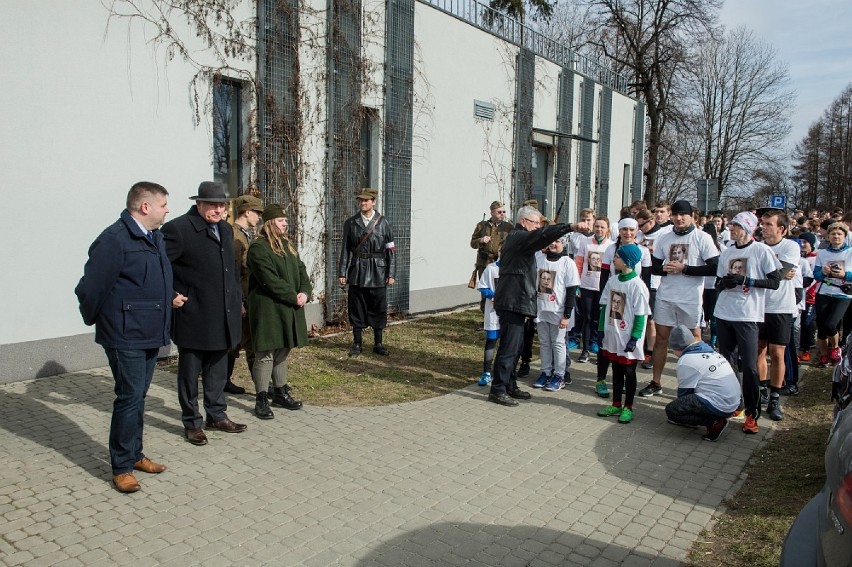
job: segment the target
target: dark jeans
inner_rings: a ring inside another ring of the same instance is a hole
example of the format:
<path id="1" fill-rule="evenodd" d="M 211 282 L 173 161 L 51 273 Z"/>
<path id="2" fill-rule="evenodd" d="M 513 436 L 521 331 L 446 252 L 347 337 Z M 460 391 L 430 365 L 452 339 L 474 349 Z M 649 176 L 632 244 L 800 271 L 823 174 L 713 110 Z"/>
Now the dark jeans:
<path id="1" fill-rule="evenodd" d="M 524 325 L 524 340 L 521 355 L 521 361 L 524 363 L 529 364 L 532 357 L 532 348 L 537 326 L 533 317 L 528 317 Z"/>
<path id="2" fill-rule="evenodd" d="M 712 425 L 722 417 L 715 414 L 706 406 L 702 403 L 696 394 L 689 394 L 677 398 L 666 406 L 665 410 L 668 419 L 676 423 L 698 426 L 704 426 L 708 427 Z"/>
<path id="3" fill-rule="evenodd" d="M 117 349 L 104 347 L 115 382 L 114 392 L 116 397 L 114 401 L 109 438 L 109 450 L 113 475 L 131 472 L 135 462 L 143 458 L 143 425 L 145 398 L 151 382 L 159 349 Z"/>
<path id="4" fill-rule="evenodd" d="M 202 379 L 204 407 L 207 418 L 211 421 L 219 421 L 227 418 L 226 411 L 227 407 L 224 393 L 224 389 L 227 379 L 227 350 L 206 351 L 184 348 L 179 348 L 179 355 L 177 381 L 178 396 L 182 414 L 181 418 L 185 429 L 197 429 L 202 427 L 203 420 L 198 407 L 198 378 L 200 373 Z"/>
<path id="5" fill-rule="evenodd" d="M 500 325 L 500 340 L 493 367 L 491 388 L 490 393 L 497 395 L 505 394 L 508 388 L 512 390 L 517 388 L 515 369 L 523 347 L 525 323 L 528 317 L 522 314 L 509 311 L 499 310 L 498 314 Z"/>
<path id="6" fill-rule="evenodd" d="M 600 291 L 580 288 L 580 303 L 582 307 L 581 311 L 583 315 L 582 320 L 582 349 L 586 351 L 590 350 L 591 343 L 597 340 L 597 332 L 599 320 L 600 306 Z"/>
<path id="7" fill-rule="evenodd" d="M 739 350 L 740 366 L 741 372 L 737 372 L 737 376 L 741 384 L 746 415 L 750 415 L 757 419 L 760 415 L 759 392 L 759 376 L 756 366 L 758 347 L 758 324 L 754 322 L 732 322 L 717 317 L 717 343 L 720 354 L 725 357 L 734 369 L 738 369 L 736 351 Z"/>

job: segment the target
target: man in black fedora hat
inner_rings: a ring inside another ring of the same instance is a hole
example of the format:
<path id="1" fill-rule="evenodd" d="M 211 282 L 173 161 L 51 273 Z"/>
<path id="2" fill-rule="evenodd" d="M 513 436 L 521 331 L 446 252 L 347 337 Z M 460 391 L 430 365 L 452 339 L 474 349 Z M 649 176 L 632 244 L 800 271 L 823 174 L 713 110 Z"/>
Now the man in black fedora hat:
<path id="1" fill-rule="evenodd" d="M 371 188 L 364 188 L 356 194 L 360 211 L 344 222 L 342 245 L 338 268 L 339 285 L 343 286 L 349 283 L 348 306 L 349 321 L 353 329 L 354 342 L 348 356 L 358 356 L 362 351 L 362 331 L 369 326 L 374 330 L 374 352 L 385 357 L 389 354 L 383 343 L 383 330 L 387 324 L 387 305 L 386 292 L 387 286 L 395 284 L 396 255 L 391 226 L 384 217 L 374 209 L 378 191 Z"/>
<path id="2" fill-rule="evenodd" d="M 207 428 L 236 434 L 246 430 L 245 425 L 235 423 L 228 418 L 224 390 L 227 379 L 227 353 L 239 344 L 241 336 L 241 292 L 239 276 L 235 269 L 233 230 L 222 218 L 228 199 L 222 183 L 204 182 L 199 185 L 198 195 L 189 198 L 197 202 L 187 213 L 165 224 L 162 229 L 169 258 L 173 266 L 175 294 L 186 299 L 184 305 L 173 313 L 172 339 L 179 349 L 178 376 L 178 393 L 186 439 L 195 446 L 207 443 L 198 406 L 198 375 L 202 377 Z"/>

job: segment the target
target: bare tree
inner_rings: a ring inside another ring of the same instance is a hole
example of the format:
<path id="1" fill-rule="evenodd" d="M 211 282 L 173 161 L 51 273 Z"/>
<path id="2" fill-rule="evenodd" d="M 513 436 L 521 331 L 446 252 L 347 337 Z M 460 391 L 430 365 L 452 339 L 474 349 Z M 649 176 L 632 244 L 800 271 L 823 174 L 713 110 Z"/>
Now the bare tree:
<path id="1" fill-rule="evenodd" d="M 694 133 L 700 140 L 699 178 L 719 178 L 719 197 L 735 192 L 751 194 L 755 172 L 766 170 L 779 171 L 772 164 L 780 163 L 784 143 L 791 129 L 790 118 L 795 101 L 795 93 L 788 88 L 789 77 L 787 64 L 778 60 L 775 50 L 768 44 L 756 38 L 752 31 L 744 27 L 738 27 L 725 33 L 720 39 L 703 43 L 692 63 L 685 68 L 684 103 L 695 127 Z M 762 176 L 763 181 L 773 176 Z"/>
<path id="2" fill-rule="evenodd" d="M 591 0 L 590 5 L 595 9 L 599 34 L 593 43 L 608 57 L 614 60 L 617 70 L 626 69 L 633 75 L 632 87 L 637 95 L 645 102 L 648 116 L 646 182 L 644 198 L 646 202 L 656 202 L 659 159 L 669 107 L 669 97 L 673 82 L 686 53 L 686 46 L 700 37 L 707 36 L 722 0 Z"/>
<path id="3" fill-rule="evenodd" d="M 558 43 L 578 52 L 591 43 L 591 34 L 594 28 L 592 11 L 586 0 L 564 0 L 556 4 L 550 19 L 538 23 L 537 28 L 542 34 Z"/>

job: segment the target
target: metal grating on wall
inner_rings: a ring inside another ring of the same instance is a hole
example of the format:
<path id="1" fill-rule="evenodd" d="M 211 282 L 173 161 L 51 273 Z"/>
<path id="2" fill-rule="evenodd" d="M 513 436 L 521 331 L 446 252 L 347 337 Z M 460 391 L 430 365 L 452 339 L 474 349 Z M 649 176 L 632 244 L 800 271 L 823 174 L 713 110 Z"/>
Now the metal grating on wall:
<path id="1" fill-rule="evenodd" d="M 384 166 L 382 211 L 393 226 L 397 255 L 397 274 L 396 284 L 388 288 L 388 308 L 390 312 L 408 312 L 409 306 L 411 232 L 411 183 L 412 159 L 414 22 L 415 0 L 386 0 L 386 14 L 384 140 Z"/>
<path id="2" fill-rule="evenodd" d="M 560 216 L 559 220 L 564 222 L 570 209 L 571 173 L 571 158 L 572 138 L 560 136 L 557 140 L 557 151 L 556 169 L 554 182 L 557 207 Z M 559 79 L 557 130 L 565 134 L 573 134 L 573 127 L 574 83 L 575 74 L 567 69 L 562 69 Z"/>
<path id="3" fill-rule="evenodd" d="M 532 148 L 535 66 L 535 57 L 533 52 L 523 47 L 519 52 L 517 62 L 517 72 L 515 126 L 515 189 L 514 196 L 516 209 L 522 202 L 532 197 L 533 186 L 532 179 Z"/>
<path id="4" fill-rule="evenodd" d="M 591 207 L 592 175 L 592 161 L 593 143 L 586 141 L 580 141 L 579 187 L 578 191 L 579 209 Z M 581 94 L 582 100 L 580 134 L 583 138 L 592 139 L 594 131 L 595 107 L 595 82 L 585 77 L 582 84 Z"/>
<path id="5" fill-rule="evenodd" d="M 299 64 L 297 53 L 299 38 L 299 0 L 259 0 L 258 5 L 258 119 L 260 143 L 258 159 L 258 184 L 263 200 L 268 203 L 280 203 L 287 206 L 293 230 L 299 231 L 298 198 L 298 185 L 299 149 L 301 145 L 301 115 L 299 98 L 300 84 Z"/>
<path id="6" fill-rule="evenodd" d="M 600 123 L 600 132 L 599 136 L 597 170 L 598 170 L 596 196 L 596 210 L 603 212 L 608 211 L 608 206 L 610 183 L 610 165 L 611 131 L 613 96 L 613 91 L 608 87 L 603 87 L 601 94 Z"/>
<path id="7" fill-rule="evenodd" d="M 634 123 L 633 146 L 632 180 L 631 187 L 631 201 L 643 199 L 644 146 L 645 136 L 645 104 L 641 102 L 637 102 L 635 109 Z M 653 207 L 653 203 L 646 203 L 649 207 Z"/>
<path id="8" fill-rule="evenodd" d="M 344 221 L 357 212 L 355 195 L 361 184 L 361 129 L 365 114 L 361 107 L 361 87 L 363 79 L 364 67 L 361 57 L 361 20 L 362 6 L 360 0 L 328 0 L 328 30 L 327 66 L 328 72 L 327 91 L 328 103 L 327 160 L 326 221 L 327 241 L 326 258 L 325 317 L 327 321 L 346 321 L 346 305 L 343 291 L 337 283 L 337 263 L 340 256 Z"/>

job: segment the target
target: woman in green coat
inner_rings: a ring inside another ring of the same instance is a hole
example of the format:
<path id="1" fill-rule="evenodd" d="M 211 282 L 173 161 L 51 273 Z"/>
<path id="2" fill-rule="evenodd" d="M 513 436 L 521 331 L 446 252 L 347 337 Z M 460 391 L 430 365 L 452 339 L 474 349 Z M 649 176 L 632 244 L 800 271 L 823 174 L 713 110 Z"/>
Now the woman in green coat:
<path id="1" fill-rule="evenodd" d="M 247 264 L 249 269 L 248 300 L 248 314 L 253 346 L 256 353 L 252 373 L 256 394 L 255 415 L 261 419 L 273 419 L 268 391 L 270 376 L 273 384 L 272 405 L 292 410 L 301 409 L 302 403 L 292 398 L 287 381 L 287 356 L 292 348 L 306 346 L 308 339 L 304 306 L 310 298 L 312 291 L 305 266 L 287 237 L 288 222 L 283 208 L 276 203 L 265 207 L 262 217 L 263 224 L 247 252 Z"/>

